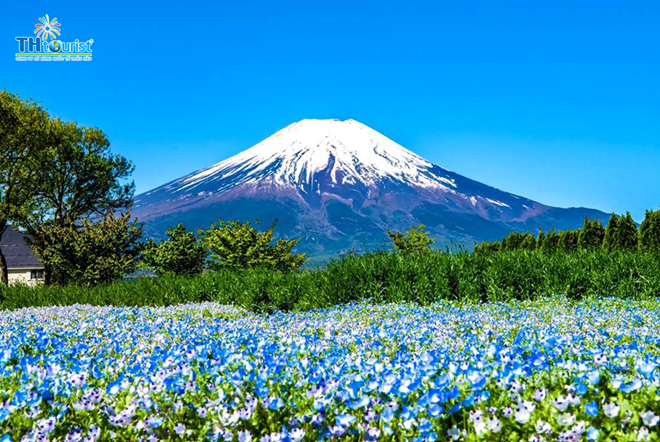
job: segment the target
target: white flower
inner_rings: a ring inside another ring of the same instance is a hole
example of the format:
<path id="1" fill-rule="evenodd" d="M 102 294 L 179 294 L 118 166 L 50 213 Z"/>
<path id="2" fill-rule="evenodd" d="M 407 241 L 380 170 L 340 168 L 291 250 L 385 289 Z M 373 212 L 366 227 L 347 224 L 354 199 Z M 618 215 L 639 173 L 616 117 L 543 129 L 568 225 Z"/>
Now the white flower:
<path id="1" fill-rule="evenodd" d="M 486 421 L 486 425 L 489 430 L 494 433 L 498 433 L 501 429 L 501 422 L 497 417 L 493 416 L 492 416 Z"/>
<path id="2" fill-rule="evenodd" d="M 249 442 L 252 440 L 252 436 L 250 432 L 247 430 L 243 430 L 238 433 L 238 441 L 241 442 Z"/>
<path id="3" fill-rule="evenodd" d="M 577 406 L 580 404 L 580 397 L 574 394 L 572 394 L 567 396 L 567 399 L 570 405 Z"/>
<path id="4" fill-rule="evenodd" d="M 569 398 L 566 396 L 561 396 L 551 402 L 559 411 L 565 411 L 569 405 Z"/>
<path id="5" fill-rule="evenodd" d="M 612 402 L 607 403 L 603 405 L 603 410 L 605 414 L 608 418 L 612 418 L 617 416 L 619 414 L 620 408 L 617 404 Z"/>
<path id="6" fill-rule="evenodd" d="M 453 427 L 449 429 L 447 433 L 448 437 L 452 440 L 459 440 L 461 437 L 461 432 L 458 428 L 458 427 L 454 425 Z"/>
<path id="7" fill-rule="evenodd" d="M 296 428 L 289 432 L 289 438 L 290 438 L 292 442 L 298 442 L 302 440 L 305 434 L 305 430 L 301 428 Z"/>
<path id="8" fill-rule="evenodd" d="M 520 403 L 523 405 L 532 413 L 535 409 L 536 408 L 536 404 L 533 402 L 524 400 Z"/>
<path id="9" fill-rule="evenodd" d="M 486 425 L 486 424 L 481 416 L 478 417 L 473 420 L 473 426 L 474 424 L 475 431 L 478 436 L 487 432 Z"/>
<path id="10" fill-rule="evenodd" d="M 376 427 L 368 427 L 367 432 L 366 430 L 365 440 L 370 441 L 374 441 L 378 439 L 381 433 L 380 429 Z"/>
<path id="11" fill-rule="evenodd" d="M 649 437 L 649 431 L 647 427 L 641 427 L 638 432 L 637 439 L 639 441 L 643 440 L 647 440 Z"/>
<path id="12" fill-rule="evenodd" d="M 586 425 L 584 421 L 580 421 L 575 424 L 571 430 L 574 434 L 578 436 L 578 440 L 579 439 L 586 429 Z"/>
<path id="13" fill-rule="evenodd" d="M 515 416 L 515 420 L 519 423 L 524 424 L 528 422 L 530 418 L 530 413 L 528 409 L 524 406 L 520 406 L 516 408 Z"/>
<path id="14" fill-rule="evenodd" d="M 517 393 L 523 390 L 524 389 L 524 385 L 518 381 L 516 380 L 514 380 L 511 384 L 510 389 L 512 392 Z"/>
<path id="15" fill-rule="evenodd" d="M 483 412 L 479 410 L 471 410 L 469 413 L 469 419 L 470 421 L 474 421 L 479 419 L 483 416 Z"/>
<path id="16" fill-rule="evenodd" d="M 56 421 L 54 417 L 48 417 L 50 418 L 41 419 L 41 420 L 37 422 L 37 426 L 41 432 L 45 433 L 49 433 L 53 431 L 55 429 L 55 425 Z"/>
<path id="17" fill-rule="evenodd" d="M 540 388 L 536 390 L 534 394 L 534 400 L 539 401 L 540 401 L 544 400 L 547 395 L 547 390 L 544 388 Z"/>
<path id="18" fill-rule="evenodd" d="M 568 426 L 572 425 L 575 421 L 575 415 L 572 413 L 565 413 L 558 416 L 557 417 L 557 423 L 562 426 Z"/>
<path id="19" fill-rule="evenodd" d="M 649 427 L 653 427 L 657 425 L 660 419 L 660 417 L 653 412 L 651 411 L 646 411 L 646 412 L 639 414 L 642 419 L 645 425 Z"/>
<path id="20" fill-rule="evenodd" d="M 179 424 L 175 426 L 174 431 L 175 431 L 177 435 L 182 435 L 185 431 L 185 425 L 184 425 L 181 423 L 179 423 Z"/>
<path id="21" fill-rule="evenodd" d="M 552 428 L 550 424 L 541 420 L 537 420 L 535 426 L 536 432 L 540 434 L 552 433 Z"/>

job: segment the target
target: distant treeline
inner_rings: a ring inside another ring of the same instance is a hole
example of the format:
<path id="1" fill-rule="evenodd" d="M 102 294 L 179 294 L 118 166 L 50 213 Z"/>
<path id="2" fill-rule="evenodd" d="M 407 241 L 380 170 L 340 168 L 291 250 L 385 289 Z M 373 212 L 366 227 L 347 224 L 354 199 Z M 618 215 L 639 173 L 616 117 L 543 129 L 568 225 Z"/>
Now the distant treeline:
<path id="1" fill-rule="evenodd" d="M 554 228 L 543 233 L 541 229 L 535 237 L 532 233 L 511 232 L 509 236 L 500 241 L 488 242 L 484 241 L 479 245 L 475 245 L 474 254 L 488 254 L 507 251 L 536 250 L 551 254 L 557 252 L 571 253 L 580 250 L 594 251 L 601 250 L 608 252 L 660 252 L 660 211 L 647 211 L 645 218 L 639 228 L 629 213 L 621 216 L 612 214 L 605 228 L 598 219 L 590 220 L 585 217 L 584 225 L 576 230 L 570 230 L 558 231 Z"/>

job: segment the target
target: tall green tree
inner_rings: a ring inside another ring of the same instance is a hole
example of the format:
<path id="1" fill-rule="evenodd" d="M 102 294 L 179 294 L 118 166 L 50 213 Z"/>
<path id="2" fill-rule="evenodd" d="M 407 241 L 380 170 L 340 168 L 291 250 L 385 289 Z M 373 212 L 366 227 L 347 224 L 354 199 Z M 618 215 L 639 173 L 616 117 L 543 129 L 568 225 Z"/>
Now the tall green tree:
<path id="1" fill-rule="evenodd" d="M 605 233 L 602 246 L 603 250 L 607 252 L 614 252 L 619 250 L 619 243 L 618 239 L 619 233 L 619 218 L 616 214 L 612 213 L 606 227 Z"/>
<path id="2" fill-rule="evenodd" d="M 33 248 L 42 252 L 46 246 L 43 234 L 53 228 L 76 227 L 83 218 L 100 218 L 114 211 L 129 210 L 135 185 L 129 180 L 133 170 L 131 162 L 122 156 L 111 152 L 109 140 L 99 128 L 81 126 L 74 122 L 66 122 L 48 115 L 43 109 L 36 107 L 39 112 L 41 126 L 32 126 L 24 131 L 30 137 L 32 145 L 39 145 L 39 150 L 33 148 L 29 156 L 31 186 L 25 188 L 26 197 L 23 204 L 12 215 L 13 222 L 32 236 Z M 51 270 L 46 263 L 46 282 L 50 283 Z"/>
<path id="3" fill-rule="evenodd" d="M 559 237 L 560 235 L 558 248 L 563 251 L 567 253 L 571 253 L 577 250 L 578 244 L 579 232 L 574 230 L 567 230 L 560 232 Z"/>
<path id="4" fill-rule="evenodd" d="M 527 235 L 519 232 L 511 231 L 509 235 L 501 240 L 501 251 L 516 251 L 521 249 Z"/>
<path id="5" fill-rule="evenodd" d="M 603 240 L 605 235 L 605 229 L 600 221 L 596 219 L 590 221 L 586 216 L 585 218 L 584 225 L 580 230 L 578 238 L 578 248 L 582 250 L 596 250 L 602 247 Z"/>
<path id="6" fill-rule="evenodd" d="M 33 102 L 21 100 L 18 96 L 2 90 L 0 94 L 0 241 L 9 222 L 19 218 L 29 211 L 26 206 L 30 205 L 35 187 L 39 182 L 37 177 L 38 171 L 37 158 L 43 154 L 43 149 L 49 138 L 49 120 L 46 111 L 39 105 Z M 6 283 L 8 271 L 5 257 L 0 248 L 0 283 Z"/>
<path id="7" fill-rule="evenodd" d="M 396 250 L 401 253 L 412 254 L 430 254 L 433 250 L 432 245 L 435 240 L 429 236 L 429 232 L 425 228 L 423 224 L 419 224 L 418 226 L 414 226 L 408 230 L 404 232 L 387 231 L 388 236 L 392 241 Z"/>
<path id="8" fill-rule="evenodd" d="M 501 247 L 501 242 L 496 241 L 492 242 L 487 242 L 484 240 L 482 240 L 481 244 L 476 244 L 474 250 L 474 254 L 491 254 L 499 252 Z"/>
<path id="9" fill-rule="evenodd" d="M 638 247 L 640 252 L 660 252 L 660 210 L 656 211 L 646 210 L 645 218 L 641 224 L 639 230 L 639 234 Z"/>
<path id="10" fill-rule="evenodd" d="M 152 270 L 159 275 L 167 274 L 186 275 L 194 275 L 202 272 L 206 258 L 207 251 L 205 247 L 198 242 L 194 232 L 188 231 L 181 222 L 175 227 L 171 227 L 166 231 L 167 239 L 158 243 L 149 238 L 142 254 L 142 259 L 146 267 Z"/>
<path id="11" fill-rule="evenodd" d="M 638 229 L 636 224 L 629 212 L 627 212 L 626 216 L 621 216 L 618 221 L 618 227 L 617 242 L 619 250 L 631 252 L 636 251 L 638 247 Z"/>
<path id="12" fill-rule="evenodd" d="M 552 254 L 560 250 L 560 235 L 554 228 L 547 232 L 545 236 L 545 240 L 543 242 L 542 251 L 545 253 Z"/>
<path id="13" fill-rule="evenodd" d="M 97 128 L 80 126 L 72 122 L 64 122 L 56 118 L 50 118 L 50 143 L 37 159 L 35 178 L 38 184 L 35 188 L 30 203 L 29 210 L 17 219 L 17 223 L 32 235 L 37 247 L 41 240 L 40 233 L 51 227 L 67 227 L 76 225 L 83 218 L 101 217 L 115 211 L 127 210 L 131 204 L 134 188 L 133 182 L 129 180 L 133 170 L 131 162 L 122 156 L 111 152 L 109 141 L 103 132 Z"/>
<path id="14" fill-rule="evenodd" d="M 523 238 L 520 244 L 519 250 L 527 250 L 531 251 L 536 249 L 536 239 L 532 233 L 527 232 L 523 234 Z"/>
<path id="15" fill-rule="evenodd" d="M 129 212 L 118 216 L 110 213 L 96 221 L 84 219 L 77 225 L 64 226 L 48 225 L 40 232 L 40 240 L 44 246 L 37 249 L 40 258 L 51 270 L 54 281 L 59 284 L 68 284 L 95 285 L 120 279 L 136 270 L 142 245 L 139 241 L 142 235 L 142 225 L 131 219 Z"/>
<path id="16" fill-rule="evenodd" d="M 542 229 L 539 228 L 539 229 L 536 242 L 536 246 L 539 250 L 543 249 L 543 246 L 546 238 L 544 233 Z"/>
<path id="17" fill-rule="evenodd" d="M 292 252 L 293 247 L 299 242 L 300 238 L 290 240 L 285 238 L 275 239 L 274 232 L 277 223 L 272 224 L 268 229 L 260 232 L 248 222 L 244 223 L 237 221 L 225 221 L 221 220 L 211 225 L 209 229 L 198 229 L 201 241 L 209 250 L 211 254 L 210 266 L 215 269 L 229 268 L 233 269 L 261 267 L 283 271 L 291 271 L 299 269 L 306 260 L 305 254 L 297 254 Z"/>

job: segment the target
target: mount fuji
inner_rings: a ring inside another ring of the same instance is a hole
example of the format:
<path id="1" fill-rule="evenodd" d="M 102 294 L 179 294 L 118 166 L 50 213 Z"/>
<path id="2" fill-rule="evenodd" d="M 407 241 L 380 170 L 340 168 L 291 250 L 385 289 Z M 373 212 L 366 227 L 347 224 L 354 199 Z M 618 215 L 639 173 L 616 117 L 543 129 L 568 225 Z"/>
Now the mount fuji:
<path id="1" fill-rule="evenodd" d="M 266 226 L 278 219 L 277 233 L 287 237 L 303 237 L 297 248 L 315 257 L 335 256 L 342 251 L 375 249 L 386 243 L 386 230 L 404 230 L 421 222 L 428 228 L 441 247 L 456 244 L 470 248 L 483 239 L 500 239 L 512 231 L 535 231 L 540 228 L 578 228 L 586 216 L 607 221 L 607 214 L 596 210 L 583 208 L 555 208 L 480 183 L 435 165 L 371 128 L 355 120 L 319 120 L 307 119 L 289 125 L 249 149 L 214 165 L 170 182 L 135 198 L 133 214 L 144 223 L 146 235 L 160 238 L 168 227 L 182 221 L 188 228 L 205 227 L 218 219 L 260 220 Z"/>

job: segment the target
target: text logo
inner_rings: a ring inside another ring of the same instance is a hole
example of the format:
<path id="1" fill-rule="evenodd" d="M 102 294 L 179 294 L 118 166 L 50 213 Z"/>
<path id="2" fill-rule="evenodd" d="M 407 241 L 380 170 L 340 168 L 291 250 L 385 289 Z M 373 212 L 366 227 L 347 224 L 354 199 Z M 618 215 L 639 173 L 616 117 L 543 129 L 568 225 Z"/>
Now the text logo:
<path id="1" fill-rule="evenodd" d="M 61 35 L 61 25 L 56 18 L 51 19 L 47 13 L 44 17 L 39 18 L 39 23 L 35 24 L 34 37 L 14 37 L 18 44 L 18 51 L 16 54 L 16 61 L 92 61 L 92 45 L 94 40 L 90 39 L 85 41 L 81 41 L 77 39 L 73 41 L 64 41 L 56 39 Z"/>

